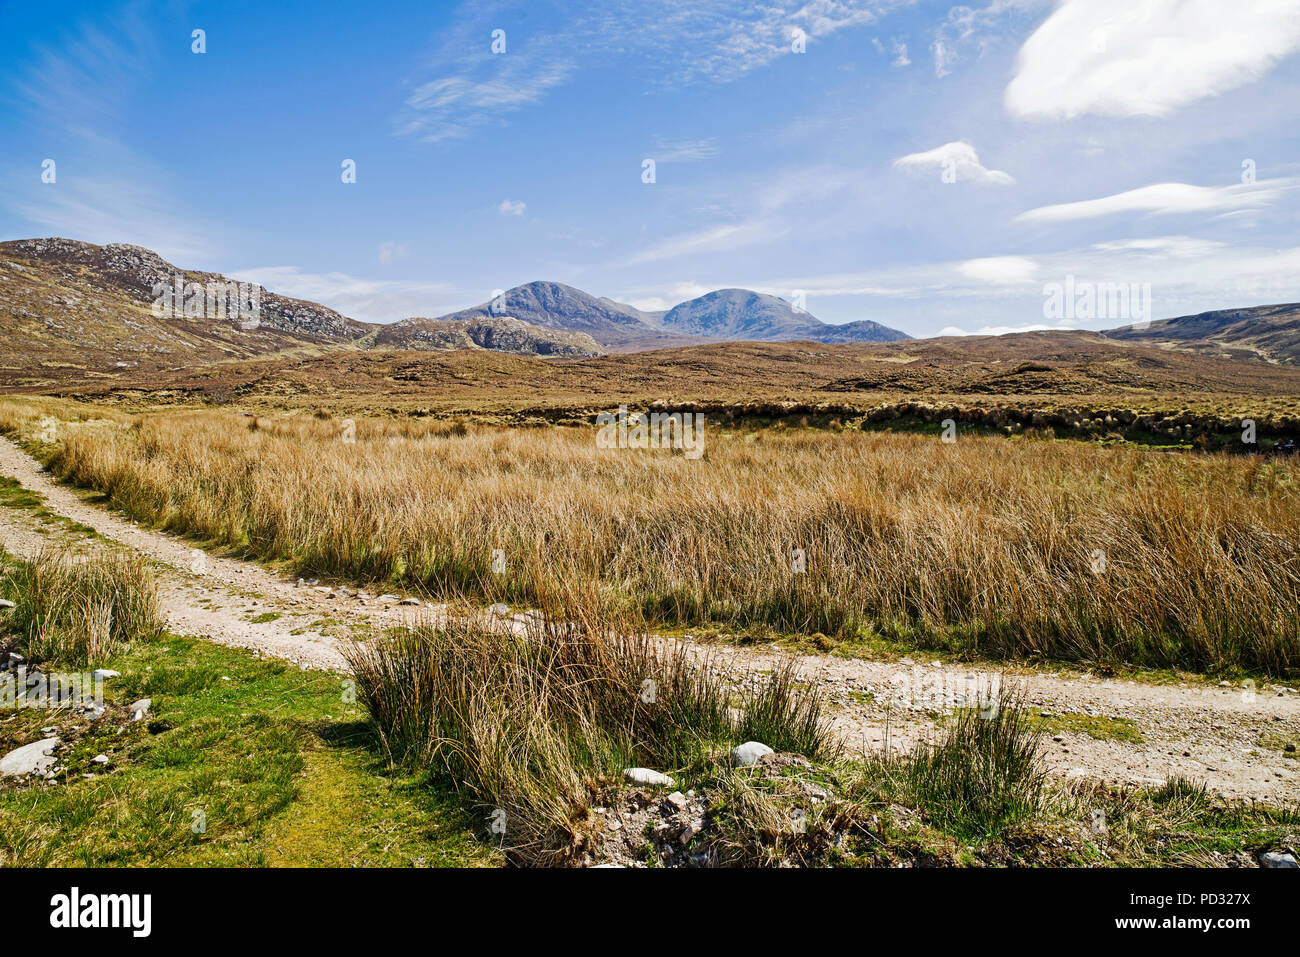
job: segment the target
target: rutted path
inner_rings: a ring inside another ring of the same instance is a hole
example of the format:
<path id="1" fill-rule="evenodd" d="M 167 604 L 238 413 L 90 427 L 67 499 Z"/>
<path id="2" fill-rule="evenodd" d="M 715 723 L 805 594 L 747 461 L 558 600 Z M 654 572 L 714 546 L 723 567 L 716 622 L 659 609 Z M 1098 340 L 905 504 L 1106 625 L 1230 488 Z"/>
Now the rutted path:
<path id="1" fill-rule="evenodd" d="M 1293 804 L 1300 801 L 1300 756 L 1283 748 L 1300 745 L 1300 693 L 1280 685 L 1219 687 L 1205 684 L 1153 684 L 1081 674 L 1022 673 L 1015 676 L 1041 720 L 1060 726 L 1043 741 L 1053 773 L 1132 784 L 1154 784 L 1176 774 L 1204 781 L 1224 796 Z M 357 597 L 342 591 L 300 585 L 251 562 L 205 555 L 180 538 L 142 528 L 107 510 L 85 503 L 9 440 L 0 438 L 0 473 L 43 495 L 49 509 L 159 563 L 157 575 L 164 612 L 173 631 L 248 649 L 310 667 L 343 669 L 341 642 L 390 626 L 446 612 Z M 992 677 L 964 664 L 941 663 L 918 653 L 914 661 L 878 662 L 827 656 L 803 656 L 798 661 L 802 674 L 823 684 L 833 704 L 833 721 L 844 742 L 856 751 L 905 746 L 934 730 L 937 718 L 965 692 Z M 17 555 L 34 555 L 64 533 L 21 509 L 0 507 L 0 546 Z M 737 672 L 773 667 L 779 660 L 776 652 L 702 645 L 724 669 Z M 1126 719 L 1142 739 L 1093 738 L 1082 725 L 1118 727 L 1112 719 Z"/>

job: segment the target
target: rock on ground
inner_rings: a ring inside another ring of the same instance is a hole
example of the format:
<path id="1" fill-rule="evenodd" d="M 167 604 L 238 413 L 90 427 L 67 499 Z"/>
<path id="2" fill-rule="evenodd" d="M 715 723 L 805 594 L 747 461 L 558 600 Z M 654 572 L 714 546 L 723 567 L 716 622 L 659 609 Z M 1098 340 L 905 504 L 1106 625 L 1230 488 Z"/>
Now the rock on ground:
<path id="1" fill-rule="evenodd" d="M 773 749 L 763 743 L 755 741 L 750 741 L 742 744 L 733 749 L 732 758 L 737 766 L 748 767 L 757 764 L 763 757 L 774 753 Z"/>
<path id="2" fill-rule="evenodd" d="M 44 773 L 56 762 L 52 752 L 61 741 L 56 735 L 21 747 L 10 752 L 0 759 L 0 777 L 16 776 L 37 773 Z"/>
<path id="3" fill-rule="evenodd" d="M 673 779 L 669 776 L 660 772 L 644 768 L 629 768 L 624 771 L 624 776 L 632 783 L 640 786 L 653 787 L 669 787 L 673 785 Z"/>

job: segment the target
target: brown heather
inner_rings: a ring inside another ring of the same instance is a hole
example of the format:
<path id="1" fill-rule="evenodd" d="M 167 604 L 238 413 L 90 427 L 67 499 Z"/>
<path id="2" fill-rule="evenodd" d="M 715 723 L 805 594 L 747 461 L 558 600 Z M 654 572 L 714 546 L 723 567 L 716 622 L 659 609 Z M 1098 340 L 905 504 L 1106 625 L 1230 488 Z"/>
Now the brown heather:
<path id="1" fill-rule="evenodd" d="M 670 451 L 598 450 L 593 428 L 497 429 L 418 420 L 358 420 L 352 445 L 337 420 L 174 411 L 66 429 L 48 456 L 58 475 L 106 493 L 113 504 L 148 522 L 320 574 L 420 585 L 433 594 L 554 606 L 575 586 L 595 591 L 608 613 L 645 615 L 651 622 L 766 627 L 789 632 L 889 638 L 983 655 L 1215 669 L 1240 667 L 1287 675 L 1300 669 L 1300 488 L 1295 460 L 1164 453 L 1078 443 L 965 437 L 950 445 L 934 437 L 863 432 L 706 433 L 707 453 L 697 462 Z M 791 573 L 790 548 L 806 549 L 807 574 Z M 492 550 L 505 551 L 507 574 L 491 573 Z M 1094 551 L 1104 555 L 1105 570 L 1094 574 Z"/>

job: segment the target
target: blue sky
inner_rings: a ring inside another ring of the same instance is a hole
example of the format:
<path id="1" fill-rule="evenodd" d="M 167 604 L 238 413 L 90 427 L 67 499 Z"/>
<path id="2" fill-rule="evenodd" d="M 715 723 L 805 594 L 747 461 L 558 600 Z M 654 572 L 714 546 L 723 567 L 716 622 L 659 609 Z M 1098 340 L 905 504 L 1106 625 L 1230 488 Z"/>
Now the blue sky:
<path id="1" fill-rule="evenodd" d="M 681 0 L 575 3 L 94 2 L 0 3 L 0 237 L 57 236 L 149 246 L 181 266 L 225 272 L 374 321 L 444 313 L 488 300 L 494 290 L 548 278 L 647 308 L 663 308 L 715 288 L 740 285 L 791 299 L 801 291 L 811 313 L 831 323 L 871 318 L 918 336 L 1044 327 L 1044 285 L 1066 280 L 1150 284 L 1154 318 L 1214 308 L 1300 300 L 1300 0 L 976 0 L 969 6 L 900 0 L 820 0 L 784 5 Z M 341 163 L 356 161 L 356 183 L 342 183 Z M 205 30 L 206 53 L 192 53 L 193 30 Z M 42 182 L 44 160 L 55 160 L 55 182 Z M 644 160 L 655 160 L 655 182 L 643 182 Z M 492 52 L 495 30 L 504 31 L 505 52 Z M 1100 328 L 1121 323 L 1104 320 L 1063 324 Z"/>

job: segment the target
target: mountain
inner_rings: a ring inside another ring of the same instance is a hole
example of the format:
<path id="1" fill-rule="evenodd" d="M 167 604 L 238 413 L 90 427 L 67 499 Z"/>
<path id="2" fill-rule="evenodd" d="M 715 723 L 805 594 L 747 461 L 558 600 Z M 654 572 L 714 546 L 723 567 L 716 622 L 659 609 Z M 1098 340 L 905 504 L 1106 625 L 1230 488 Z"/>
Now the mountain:
<path id="1" fill-rule="evenodd" d="M 604 350 L 589 334 L 576 332 L 567 332 L 535 325 L 507 316 L 489 316 L 460 320 L 417 318 L 406 319 L 382 327 L 361 343 L 369 347 L 410 350 L 443 351 L 462 349 L 488 349 L 521 355 L 572 358 L 602 355 Z"/>
<path id="2" fill-rule="evenodd" d="M 357 339 L 372 328 L 318 304 L 276 295 L 255 284 L 239 284 L 219 274 L 180 269 L 146 248 L 123 244 L 98 245 L 60 238 L 0 242 L 0 368 L 9 382 L 20 385 L 77 375 L 114 375 L 125 369 L 158 369 L 283 353 L 306 354 Z M 185 315 L 183 296 L 180 309 L 156 315 L 156 285 L 170 293 L 177 286 L 203 289 L 203 301 L 210 286 L 217 297 L 233 289 L 259 305 L 256 321 L 228 316 L 223 309 L 240 295 L 225 296 L 222 315 Z"/>
<path id="3" fill-rule="evenodd" d="M 461 321 L 503 316 L 515 318 L 531 325 L 559 331 L 586 334 L 602 346 L 625 350 L 683 343 L 682 337 L 668 337 L 648 324 L 643 313 L 631 306 L 596 297 L 576 288 L 557 282 L 535 281 L 509 290 L 487 303 L 440 317 L 447 321 Z"/>
<path id="4" fill-rule="evenodd" d="M 839 326 L 826 323 L 776 297 L 742 289 L 719 290 L 675 306 L 666 312 L 648 312 L 559 283 L 538 281 L 511 289 L 493 301 L 440 318 L 452 321 L 507 315 L 533 325 L 561 331 L 583 333 L 614 352 L 665 348 L 720 340 L 775 341 L 811 340 L 825 343 L 902 341 L 911 337 L 871 321 L 860 321 Z"/>
<path id="5" fill-rule="evenodd" d="M 775 342 L 805 340 L 827 343 L 900 341 L 912 338 L 904 333 L 867 320 L 840 325 L 827 324 L 781 298 L 744 289 L 729 288 L 715 291 L 682 303 L 669 310 L 658 323 L 664 330 L 715 339 Z"/>
<path id="6" fill-rule="evenodd" d="M 1115 340 L 1160 346 L 1166 348 L 1234 358 L 1259 357 L 1275 362 L 1291 364 L 1300 361 L 1300 304 L 1292 303 L 1215 311 L 1152 322 L 1144 328 L 1130 326 L 1108 331 L 1104 335 Z"/>

